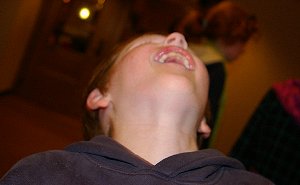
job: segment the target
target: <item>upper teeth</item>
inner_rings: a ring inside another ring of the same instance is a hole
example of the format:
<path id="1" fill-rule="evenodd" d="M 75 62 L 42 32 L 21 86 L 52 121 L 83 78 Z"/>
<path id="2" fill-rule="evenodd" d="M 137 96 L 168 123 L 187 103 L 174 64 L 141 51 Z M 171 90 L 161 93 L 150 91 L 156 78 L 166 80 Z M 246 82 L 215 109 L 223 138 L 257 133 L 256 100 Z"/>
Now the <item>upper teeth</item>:
<path id="1" fill-rule="evenodd" d="M 186 69 L 190 69 L 190 64 L 189 62 L 185 57 L 178 53 L 174 52 L 170 52 L 170 53 L 165 54 L 160 58 L 158 62 L 163 63 L 165 63 L 167 58 L 172 57 L 176 57 L 174 58 L 178 59 L 179 62 L 180 60 Z"/>

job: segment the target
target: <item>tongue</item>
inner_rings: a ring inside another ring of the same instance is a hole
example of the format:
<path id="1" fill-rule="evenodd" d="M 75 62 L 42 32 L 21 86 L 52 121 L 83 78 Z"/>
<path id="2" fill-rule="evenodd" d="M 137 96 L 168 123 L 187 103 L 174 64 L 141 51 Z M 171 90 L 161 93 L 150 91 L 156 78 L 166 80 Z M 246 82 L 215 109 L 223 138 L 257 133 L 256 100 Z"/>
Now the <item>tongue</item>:
<path id="1" fill-rule="evenodd" d="M 176 57 L 170 57 L 164 61 L 166 62 L 164 63 L 174 63 L 178 64 L 183 65 L 181 60 L 180 60 Z"/>

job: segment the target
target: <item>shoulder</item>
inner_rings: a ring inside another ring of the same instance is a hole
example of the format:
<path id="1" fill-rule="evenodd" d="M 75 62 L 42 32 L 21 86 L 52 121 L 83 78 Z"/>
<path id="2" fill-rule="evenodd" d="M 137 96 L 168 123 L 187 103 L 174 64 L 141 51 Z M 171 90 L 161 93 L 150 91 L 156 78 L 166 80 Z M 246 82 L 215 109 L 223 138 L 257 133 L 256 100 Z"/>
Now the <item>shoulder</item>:
<path id="1" fill-rule="evenodd" d="M 109 138 L 99 136 L 89 141 L 83 141 L 74 143 L 66 147 L 65 150 L 53 150 L 34 154 L 24 158 L 18 162 L 1 178 L 0 185 L 35 185 L 39 184 L 47 185 L 70 184 L 74 185 L 79 184 L 97 184 L 99 181 L 104 180 L 100 174 L 106 172 L 114 158 L 118 161 L 119 157 L 125 155 L 120 155 L 120 153 L 124 154 L 124 150 L 120 149 L 119 145 L 117 144 Z"/>
<path id="2" fill-rule="evenodd" d="M 199 170 L 200 174 L 206 174 L 207 180 L 216 184 L 245 184 L 274 185 L 271 181 L 264 177 L 258 174 L 251 172 L 247 171 L 242 163 L 238 160 L 234 158 L 229 157 L 218 151 L 213 149 L 204 149 L 206 150 L 201 150 L 196 153 L 199 157 L 199 166 L 201 170 Z M 197 163 L 195 160 L 193 164 Z"/>
<path id="3" fill-rule="evenodd" d="M 70 152 L 59 150 L 54 150 L 52 151 L 43 152 L 31 155 L 21 160 L 14 165 L 2 178 L 0 182 L 0 185 L 9 184 L 57 184 L 54 182 L 50 179 L 63 180 L 65 177 L 66 173 L 72 174 L 71 167 L 75 160 L 81 157 L 78 154 Z"/>
<path id="4" fill-rule="evenodd" d="M 236 169 L 227 169 L 223 174 L 222 182 L 227 182 L 230 184 L 252 184 L 269 185 L 273 185 L 275 184 L 268 179 L 260 175 L 246 170 Z"/>

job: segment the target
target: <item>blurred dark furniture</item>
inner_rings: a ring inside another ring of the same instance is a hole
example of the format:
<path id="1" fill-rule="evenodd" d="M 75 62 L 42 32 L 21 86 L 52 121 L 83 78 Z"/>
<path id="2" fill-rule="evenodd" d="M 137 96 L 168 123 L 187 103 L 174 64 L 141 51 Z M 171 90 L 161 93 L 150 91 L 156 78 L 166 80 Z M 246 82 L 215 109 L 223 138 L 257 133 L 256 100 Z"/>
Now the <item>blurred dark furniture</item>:
<path id="1" fill-rule="evenodd" d="M 300 184 L 300 124 L 285 107 L 280 100 L 277 91 L 272 87 L 267 93 L 252 116 L 243 132 L 231 151 L 231 156 L 238 159 L 244 163 L 247 169 L 258 173 L 268 178 L 278 185 L 296 184 Z M 291 99 L 288 101 L 294 105 L 298 105 L 298 114 L 300 109 L 299 104 L 300 98 L 299 89 L 297 90 L 293 89 L 293 94 L 297 96 L 295 100 Z"/>

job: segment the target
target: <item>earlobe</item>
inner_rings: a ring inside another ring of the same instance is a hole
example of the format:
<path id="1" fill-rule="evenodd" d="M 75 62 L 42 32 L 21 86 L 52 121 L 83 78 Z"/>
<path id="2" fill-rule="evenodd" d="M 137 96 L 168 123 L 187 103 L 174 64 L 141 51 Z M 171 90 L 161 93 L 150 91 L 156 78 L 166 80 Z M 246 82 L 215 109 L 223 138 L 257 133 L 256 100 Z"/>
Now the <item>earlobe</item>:
<path id="1" fill-rule="evenodd" d="M 86 105 L 88 109 L 95 110 L 100 108 L 104 108 L 107 107 L 110 101 L 109 96 L 105 95 L 103 95 L 97 88 L 90 92 L 89 96 L 88 96 L 86 101 Z"/>
<path id="2" fill-rule="evenodd" d="M 208 138 L 210 136 L 211 132 L 211 130 L 207 123 L 205 116 L 201 121 L 200 125 L 199 126 L 198 131 L 202 136 L 204 138 Z"/>

